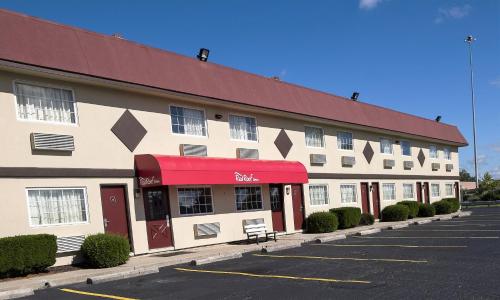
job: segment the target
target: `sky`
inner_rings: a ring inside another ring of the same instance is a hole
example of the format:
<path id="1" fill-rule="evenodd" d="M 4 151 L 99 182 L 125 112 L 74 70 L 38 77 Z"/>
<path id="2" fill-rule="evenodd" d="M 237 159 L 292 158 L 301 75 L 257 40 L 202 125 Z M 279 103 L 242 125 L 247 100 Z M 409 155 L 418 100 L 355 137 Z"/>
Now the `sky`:
<path id="1" fill-rule="evenodd" d="M 247 1 L 231 0 L 203 1 L 128 1 L 100 0 L 70 1 L 0 0 L 0 8 L 7 9 L 105 34 L 119 33 L 126 39 L 193 57 L 201 47 L 211 49 L 209 61 L 265 76 L 279 76 L 282 80 L 342 96 L 350 97 L 353 91 L 361 93 L 358 100 L 433 119 L 438 115 L 442 115 L 442 122 L 457 125 L 471 146 L 460 148 L 460 167 L 469 170 L 473 175 L 472 118 L 467 44 L 463 41 L 470 33 L 477 39 L 473 44 L 473 60 L 475 77 L 478 159 L 480 176 L 487 171 L 500 180 L 500 0 L 452 1 L 421 0 L 417 1 L 395 0 L 280 1 L 258 0 Z"/>

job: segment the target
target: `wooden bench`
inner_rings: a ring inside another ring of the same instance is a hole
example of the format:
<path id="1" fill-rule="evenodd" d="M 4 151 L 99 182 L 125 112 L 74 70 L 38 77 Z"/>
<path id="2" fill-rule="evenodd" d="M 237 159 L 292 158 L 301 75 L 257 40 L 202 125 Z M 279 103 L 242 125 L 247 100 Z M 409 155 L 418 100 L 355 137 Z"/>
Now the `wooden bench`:
<path id="1" fill-rule="evenodd" d="M 266 238 L 266 242 L 268 241 L 269 235 L 273 237 L 275 242 L 277 241 L 276 236 L 277 232 L 275 231 L 268 231 L 266 226 L 265 223 L 261 223 L 257 224 L 248 224 L 244 226 L 244 229 L 247 235 L 247 238 L 249 242 L 252 237 L 255 237 L 256 243 L 259 244 L 259 236 L 265 236 Z"/>

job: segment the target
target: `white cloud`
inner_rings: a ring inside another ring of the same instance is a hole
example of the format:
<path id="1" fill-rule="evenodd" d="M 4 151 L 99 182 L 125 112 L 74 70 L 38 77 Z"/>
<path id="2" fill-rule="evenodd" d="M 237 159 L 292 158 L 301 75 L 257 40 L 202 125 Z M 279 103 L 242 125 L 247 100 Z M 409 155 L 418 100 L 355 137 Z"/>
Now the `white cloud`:
<path id="1" fill-rule="evenodd" d="M 489 83 L 490 85 L 500 88 L 500 77 L 497 78 L 489 81 Z"/>
<path id="2" fill-rule="evenodd" d="M 492 176 L 495 179 L 500 179 L 500 166 L 496 166 L 495 168 L 488 170 L 488 171 Z"/>
<path id="3" fill-rule="evenodd" d="M 359 8 L 365 10 L 369 10 L 373 9 L 377 6 L 383 1 L 381 0 L 360 0 L 359 3 Z"/>
<path id="4" fill-rule="evenodd" d="M 477 157 L 477 162 L 478 166 L 485 165 L 489 164 L 488 163 L 487 156 L 483 154 L 478 154 Z M 468 164 L 472 165 L 473 167 L 474 163 L 474 159 L 473 158 L 469 160 L 468 159 Z"/>
<path id="5" fill-rule="evenodd" d="M 447 8 L 439 8 L 438 10 L 438 14 L 434 20 L 434 22 L 438 24 L 450 19 L 461 19 L 469 15 L 472 8 L 470 4 L 466 4 L 462 6 L 455 6 Z"/>

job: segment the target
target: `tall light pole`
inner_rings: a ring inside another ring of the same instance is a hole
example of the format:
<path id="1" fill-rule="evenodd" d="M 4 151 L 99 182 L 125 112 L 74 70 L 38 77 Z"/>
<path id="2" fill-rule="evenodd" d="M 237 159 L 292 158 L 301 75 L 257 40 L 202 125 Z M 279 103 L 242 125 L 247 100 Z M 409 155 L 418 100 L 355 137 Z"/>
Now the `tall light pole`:
<path id="1" fill-rule="evenodd" d="M 465 41 L 468 45 L 469 51 L 469 57 L 470 77 L 471 95 L 472 103 L 472 107 L 473 129 L 473 135 L 474 157 L 474 163 L 475 175 L 476 187 L 477 189 L 479 185 L 478 170 L 477 158 L 476 135 L 476 129 L 475 110 L 475 106 L 474 83 L 473 66 L 472 61 L 472 44 L 476 39 L 471 35 L 470 35 L 466 37 Z"/>

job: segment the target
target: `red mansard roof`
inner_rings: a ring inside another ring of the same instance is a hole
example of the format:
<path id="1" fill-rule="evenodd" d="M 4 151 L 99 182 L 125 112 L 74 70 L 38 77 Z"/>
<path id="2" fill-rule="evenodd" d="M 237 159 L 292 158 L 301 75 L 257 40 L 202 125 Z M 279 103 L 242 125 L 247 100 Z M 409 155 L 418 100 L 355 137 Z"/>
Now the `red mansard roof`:
<path id="1" fill-rule="evenodd" d="M 241 71 L 208 62 L 201 62 L 195 59 L 121 39 L 51 22 L 0 9 L 0 59 L 15 62 L 136 84 L 195 95 L 315 117 L 437 139 L 465 146 L 467 142 L 456 126 L 440 123 L 427 119 L 360 102 L 353 101 L 337 96 Z"/>

